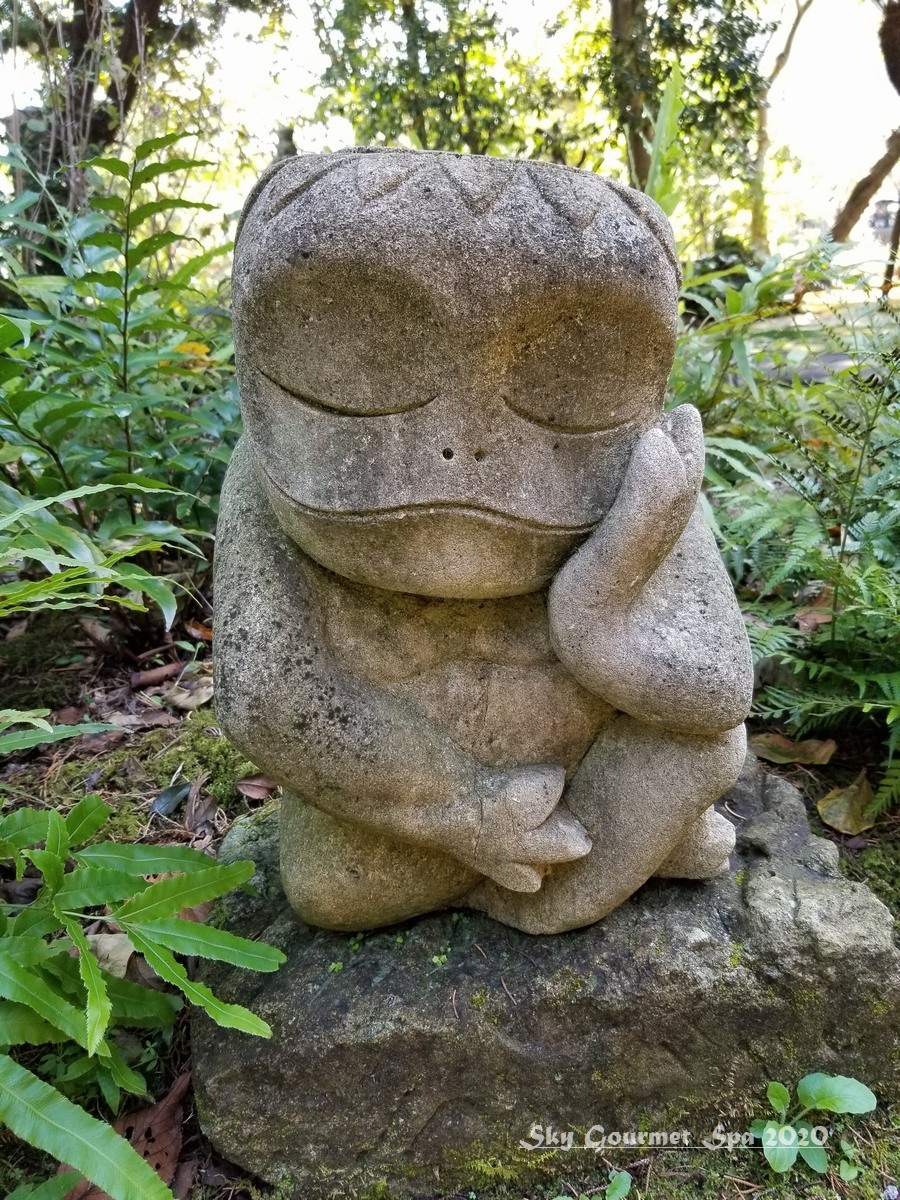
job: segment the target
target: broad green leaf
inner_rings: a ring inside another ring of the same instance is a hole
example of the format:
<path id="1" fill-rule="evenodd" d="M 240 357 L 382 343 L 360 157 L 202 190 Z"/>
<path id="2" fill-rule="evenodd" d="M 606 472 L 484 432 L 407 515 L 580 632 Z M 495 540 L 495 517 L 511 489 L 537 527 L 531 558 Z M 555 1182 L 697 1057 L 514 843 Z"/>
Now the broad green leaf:
<path id="1" fill-rule="evenodd" d="M 784 1116 L 787 1109 L 791 1102 L 791 1093 L 787 1089 L 784 1084 L 777 1084 L 773 1081 L 766 1089 L 766 1094 L 769 1099 L 769 1103 L 778 1114 Z"/>
<path id="2" fill-rule="evenodd" d="M 32 190 L 27 190 L 12 199 L 0 204 L 0 220 L 8 220 L 13 216 L 35 205 L 41 198 L 40 193 Z"/>
<path id="3" fill-rule="evenodd" d="M 604 1193 L 605 1200 L 620 1200 L 629 1195 L 633 1181 L 632 1177 L 628 1171 L 616 1171 L 613 1175 Z"/>
<path id="4" fill-rule="evenodd" d="M 178 918 L 165 918 L 154 921 L 142 922 L 140 928 L 144 936 L 179 954 L 221 961 L 249 969 L 265 972 L 274 971 L 286 960 L 285 955 L 275 947 L 240 937 L 223 930 Z"/>
<path id="5" fill-rule="evenodd" d="M 186 131 L 170 133 L 145 140 L 138 145 L 134 152 L 134 163 L 140 162 L 161 150 L 187 138 L 197 136 L 196 132 Z"/>
<path id="6" fill-rule="evenodd" d="M 208 870 L 215 862 L 207 855 L 184 846 L 125 844 L 108 841 L 83 848 L 75 853 L 75 858 L 86 866 L 121 872 L 130 872 L 135 875 L 161 874 L 171 872 L 191 872 Z"/>
<path id="7" fill-rule="evenodd" d="M 133 178 L 133 186 L 135 190 L 151 180 L 161 175 L 205 166 L 211 166 L 216 165 L 210 161 L 188 159 L 175 157 L 164 162 L 151 163 L 147 166 L 135 171 Z"/>
<path id="8" fill-rule="evenodd" d="M 12 933 L 8 933 L 0 942 L 0 948 L 20 965 L 27 967 L 44 962 L 58 954 L 66 952 L 64 942 L 57 939 L 51 942 L 46 942 L 43 937 L 32 934 L 23 934 L 14 927 Z M 60 922 L 56 921 L 55 928 L 59 928 Z"/>
<path id="9" fill-rule="evenodd" d="M 95 169 L 102 170 L 120 178 L 128 179 L 130 172 L 129 165 L 122 160 L 111 156 L 103 157 L 98 156 L 78 163 L 78 167 L 91 167 Z"/>
<path id="10" fill-rule="evenodd" d="M 30 1007 L 48 1022 L 58 1028 L 79 1045 L 85 1046 L 84 1014 L 62 997 L 38 974 L 21 965 L 0 944 L 0 996 Z"/>
<path id="11" fill-rule="evenodd" d="M 52 1177 L 39 1185 L 23 1185 L 8 1195 L 7 1200 L 61 1200 L 82 1180 L 82 1176 L 75 1172 L 66 1172 Z"/>
<path id="12" fill-rule="evenodd" d="M 81 244 L 84 246 L 93 246 L 114 249 L 121 252 L 123 245 L 123 234 L 115 230 L 106 229 L 97 232 L 83 239 Z"/>
<path id="13" fill-rule="evenodd" d="M 129 250 L 127 256 L 127 265 L 129 270 L 133 270 L 139 263 L 171 245 L 184 240 L 193 240 L 172 231 L 167 230 L 158 233 L 152 234 L 138 243 Z"/>
<path id="14" fill-rule="evenodd" d="M 860 1172 L 860 1168 L 854 1164 L 845 1159 L 841 1159 L 839 1163 L 839 1173 L 840 1177 L 843 1182 L 850 1182 L 856 1179 Z"/>
<path id="15" fill-rule="evenodd" d="M 64 910 L 73 910 L 107 904 L 127 899 L 145 889 L 148 885 L 139 873 L 91 866 L 84 866 L 67 873 L 55 897 L 57 905 Z"/>
<path id="16" fill-rule="evenodd" d="M 832 1076 L 820 1073 L 813 1073 L 802 1078 L 797 1086 L 798 1098 L 805 1108 L 840 1113 L 862 1114 L 872 1111 L 876 1108 L 877 1100 L 873 1092 L 866 1086 L 853 1078 L 840 1076 Z"/>
<path id="17" fill-rule="evenodd" d="M 121 1051 L 112 1040 L 106 1047 L 107 1052 L 100 1061 L 109 1069 L 113 1081 L 117 1087 L 134 1095 L 146 1095 L 147 1091 L 146 1082 L 142 1076 L 128 1065 Z"/>
<path id="18" fill-rule="evenodd" d="M 38 1015 L 26 1004 L 2 1000 L 0 1004 L 0 1045 L 13 1046 L 24 1044 L 41 1045 L 64 1040 L 65 1036 L 61 1031 Z"/>
<path id="19" fill-rule="evenodd" d="M 114 919 L 121 924 L 128 923 L 129 927 L 135 922 L 150 921 L 172 916 L 183 909 L 195 906 L 222 895 L 250 879 L 254 872 L 253 862 L 240 861 L 226 866 L 214 865 L 206 870 L 163 880 L 153 884 L 119 908 L 114 910 Z"/>
<path id="20" fill-rule="evenodd" d="M 92 722 L 86 722 L 78 725 L 68 726 L 54 726 L 49 732 L 37 729 L 16 730 L 0 733 L 0 756 L 32 748 L 37 745 L 53 743 L 82 735 L 103 732 L 116 729 L 114 725 Z"/>
<path id="21" fill-rule="evenodd" d="M 81 799 L 65 817 L 68 840 L 71 847 L 77 847 L 85 842 L 103 827 L 112 811 L 97 795 L 90 794 Z"/>
<path id="22" fill-rule="evenodd" d="M 827 1174 L 829 1167 L 827 1154 L 824 1148 L 820 1146 L 804 1146 L 799 1148 L 799 1156 L 809 1165 L 811 1169 L 821 1174 Z"/>
<path id="23" fill-rule="evenodd" d="M 771 1133 L 775 1145 L 768 1144 L 769 1139 L 764 1137 L 763 1144 L 764 1154 L 772 1170 L 778 1173 L 785 1173 L 795 1164 L 798 1154 L 797 1137 L 795 1128 L 790 1125 L 782 1125 L 777 1122 L 766 1122 L 766 1133 Z M 785 1137 L 787 1144 L 782 1144 L 781 1139 Z"/>
<path id="24" fill-rule="evenodd" d="M 38 940 L 51 933 L 55 933 L 59 928 L 59 921 L 55 913 L 50 910 L 32 904 L 24 908 L 13 921 L 12 928 L 16 935 L 27 935 L 33 939 Z"/>
<path id="25" fill-rule="evenodd" d="M 27 807 L 22 807 L 0 819 L 0 836 L 20 849 L 46 840 L 50 812 L 37 810 Z"/>
<path id="26" fill-rule="evenodd" d="M 48 817 L 48 830 L 45 845 L 46 850 L 58 858 L 63 867 L 68 856 L 69 846 L 66 823 L 56 810 L 50 810 Z"/>
<path id="27" fill-rule="evenodd" d="M 29 849 L 24 852 L 25 857 L 29 858 L 40 871 L 43 877 L 43 887 L 40 894 L 41 898 L 51 897 L 56 894 L 62 884 L 64 875 L 64 861 L 57 855 L 47 849 Z"/>
<path id="28" fill-rule="evenodd" d="M 171 276 L 170 282 L 179 288 L 185 288 L 189 286 L 198 273 L 217 257 L 227 253 L 233 248 L 233 241 L 211 248 L 196 256 L 185 263 Z"/>
<path id="29" fill-rule="evenodd" d="M 220 1000 L 203 984 L 190 980 L 185 969 L 178 963 L 170 952 L 160 947 L 142 935 L 139 926 L 132 926 L 127 930 L 136 947 L 144 956 L 149 966 L 162 978 L 178 987 L 191 1002 L 203 1008 L 216 1023 L 223 1027 L 236 1029 L 256 1036 L 271 1037 L 271 1029 L 266 1023 L 242 1006 L 226 1003 Z"/>
<path id="30" fill-rule="evenodd" d="M 185 200 L 173 197 L 150 201 L 134 208 L 131 213 L 131 227 L 137 229 L 143 222 L 156 215 L 166 212 L 182 209 L 191 209 L 207 211 L 214 211 L 216 206 L 208 203 Z"/>
<path id="31" fill-rule="evenodd" d="M 731 346 L 735 363 L 742 377 L 754 399 L 759 403 L 760 399 L 756 377 L 750 364 L 745 341 L 740 335 L 734 335 L 731 339 Z"/>
<path id="32" fill-rule="evenodd" d="M 125 203 L 122 197 L 114 195 L 108 196 L 92 196 L 89 204 L 93 208 L 103 212 L 110 212 L 120 216 L 125 213 Z"/>
<path id="33" fill-rule="evenodd" d="M 157 1174 L 129 1143 L 104 1122 L 97 1120 L 46 1083 L 7 1056 L 0 1056 L 0 1119 L 20 1139 L 70 1165 L 116 1200 L 172 1200 L 171 1193 Z"/>
<path id="34" fill-rule="evenodd" d="M 86 1047 L 89 1054 L 95 1054 L 103 1040 L 110 1020 L 111 1006 L 107 993 L 104 978 L 88 941 L 76 919 L 64 918 L 64 926 L 70 938 L 78 950 L 79 971 L 87 993 L 86 1022 Z"/>
<path id="35" fill-rule="evenodd" d="M 19 322 L 14 321 L 8 317 L 0 315 L 0 352 L 4 351 L 17 342 L 23 340 L 23 331 Z"/>
<path id="36" fill-rule="evenodd" d="M 162 612 L 166 629 L 170 629 L 177 614 L 177 603 L 173 594 L 171 584 L 129 563 L 123 565 L 120 571 L 123 585 L 133 590 L 137 590 L 143 593 L 156 603 Z"/>
<path id="37" fill-rule="evenodd" d="M 84 285 L 96 285 L 118 291 L 122 291 L 124 286 L 124 279 L 117 271 L 109 270 L 107 271 L 90 271 L 81 276 L 77 283 Z"/>
<path id="38" fill-rule="evenodd" d="M 106 981 L 107 993 L 112 1004 L 112 1022 L 117 1026 L 164 1029 L 170 1029 L 176 1016 L 183 1006 L 183 1002 L 179 996 L 138 985 L 126 980 L 108 977 Z"/>
<path id="39" fill-rule="evenodd" d="M 111 1071 L 105 1064 L 105 1060 L 99 1060 L 96 1069 L 96 1078 L 98 1086 L 109 1108 L 114 1114 L 118 1115 L 121 1103 L 121 1090 L 112 1077 Z"/>

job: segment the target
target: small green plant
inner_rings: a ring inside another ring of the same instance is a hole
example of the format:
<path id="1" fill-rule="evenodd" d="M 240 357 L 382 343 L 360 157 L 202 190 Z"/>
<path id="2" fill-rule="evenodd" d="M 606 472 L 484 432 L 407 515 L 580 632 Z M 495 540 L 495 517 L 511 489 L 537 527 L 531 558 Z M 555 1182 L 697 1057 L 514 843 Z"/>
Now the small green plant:
<path id="1" fill-rule="evenodd" d="M 112 1032 L 118 1028 L 168 1029 L 183 1002 L 171 993 L 143 988 L 107 972 L 98 959 L 88 928 L 105 909 L 104 921 L 115 924 L 155 973 L 222 1026 L 270 1037 L 269 1025 L 245 1008 L 219 1000 L 210 989 L 190 976 L 175 954 L 212 959 L 255 970 L 273 971 L 285 960 L 281 951 L 178 916 L 182 911 L 225 894 L 250 880 L 254 867 L 249 861 L 220 866 L 204 854 L 182 846 L 130 845 L 95 840 L 107 824 L 112 811 L 96 796 L 86 796 L 64 817 L 54 810 L 18 809 L 0 817 L 0 863 L 21 880 L 27 867 L 38 869 L 41 889 L 30 903 L 0 905 L 0 1119 L 17 1137 L 71 1165 L 117 1200 L 140 1196 L 150 1200 L 171 1200 L 171 1194 L 150 1167 L 110 1126 L 89 1114 L 41 1076 L 33 1047 L 57 1047 L 44 1061 L 57 1073 L 61 1047 L 69 1054 L 64 1074 L 91 1074 L 111 1108 L 117 1109 L 121 1092 L 145 1094 L 145 1080 L 127 1061 Z"/>
<path id="2" fill-rule="evenodd" d="M 806 1118 L 813 1113 L 860 1114 L 873 1111 L 878 1101 L 870 1089 L 858 1081 L 849 1077 L 816 1073 L 805 1076 L 797 1085 L 797 1101 L 792 1111 L 790 1090 L 779 1082 L 769 1082 L 766 1095 L 777 1119 L 757 1120 L 751 1124 L 751 1132 L 762 1141 L 763 1152 L 772 1170 L 781 1174 L 790 1172 L 799 1156 L 817 1173 L 826 1174 L 830 1168 L 827 1149 L 828 1130 L 821 1126 L 813 1126 Z M 851 1162 L 852 1153 L 847 1155 L 848 1144 L 841 1140 L 844 1157 L 840 1160 L 839 1170 L 842 1179 L 854 1178 L 860 1169 Z"/>
<path id="3" fill-rule="evenodd" d="M 622 1200 L 629 1195 L 634 1180 L 628 1171 L 611 1171 L 610 1176 L 610 1181 L 605 1188 L 602 1194 L 605 1200 Z M 570 1197 L 557 1196 L 554 1200 L 571 1200 Z M 590 1200 L 585 1194 L 578 1196 L 578 1200 Z"/>

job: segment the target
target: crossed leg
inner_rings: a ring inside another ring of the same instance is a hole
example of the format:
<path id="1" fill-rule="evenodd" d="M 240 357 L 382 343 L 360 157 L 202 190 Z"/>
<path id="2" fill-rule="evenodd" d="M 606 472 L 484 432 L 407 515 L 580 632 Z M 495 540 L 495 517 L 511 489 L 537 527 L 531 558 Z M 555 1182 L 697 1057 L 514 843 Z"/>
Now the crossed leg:
<path id="1" fill-rule="evenodd" d="M 465 903 L 525 932 L 540 934 L 561 932 L 596 922 L 613 910 L 655 874 L 693 878 L 705 878 L 722 870 L 734 839 L 722 817 L 705 815 L 710 805 L 734 783 L 743 765 L 746 749 L 744 726 L 707 738 L 658 731 L 623 715 L 604 728 L 579 766 L 564 795 L 564 801 L 593 838 L 593 848 L 585 858 L 553 868 L 538 892 L 526 894 L 509 891 L 485 879 L 467 897 Z"/>

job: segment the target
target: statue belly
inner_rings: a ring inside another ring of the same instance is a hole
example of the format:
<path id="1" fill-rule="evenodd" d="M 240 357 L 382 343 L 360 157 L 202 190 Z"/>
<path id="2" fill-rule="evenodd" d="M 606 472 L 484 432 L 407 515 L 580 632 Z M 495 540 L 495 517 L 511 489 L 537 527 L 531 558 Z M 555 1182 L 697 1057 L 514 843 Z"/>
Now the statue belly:
<path id="1" fill-rule="evenodd" d="M 461 747 L 485 765 L 498 766 L 544 763 L 562 764 L 571 773 L 604 725 L 615 716 L 614 708 L 583 688 L 557 659 L 550 644 L 544 593 L 484 601 L 437 600 L 389 592 L 351 583 L 319 569 L 325 635 L 331 651 L 353 674 L 416 705 L 428 719 L 444 727 Z"/>

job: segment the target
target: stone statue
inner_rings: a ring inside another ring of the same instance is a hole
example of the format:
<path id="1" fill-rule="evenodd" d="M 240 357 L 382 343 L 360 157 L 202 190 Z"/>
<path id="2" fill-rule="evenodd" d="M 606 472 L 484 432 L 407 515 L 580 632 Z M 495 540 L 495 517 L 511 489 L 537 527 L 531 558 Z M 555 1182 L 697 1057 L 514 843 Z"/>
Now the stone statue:
<path id="1" fill-rule="evenodd" d="M 283 785 L 280 868 L 290 905 L 310 924 L 349 932 L 384 925 L 450 905 L 470 906 L 524 931 L 550 934 L 596 922 L 655 875 L 703 880 L 726 869 L 733 827 L 710 806 L 735 780 L 743 763 L 752 674 L 743 620 L 697 500 L 704 455 L 699 415 L 689 405 L 661 413 L 673 352 L 679 268 L 668 223 L 656 205 L 640 193 L 587 172 L 549 164 L 430 152 L 367 150 L 292 157 L 270 167 L 246 201 L 233 267 L 235 342 L 246 433 L 227 472 L 216 552 L 216 693 L 221 725 L 254 762 Z"/>

